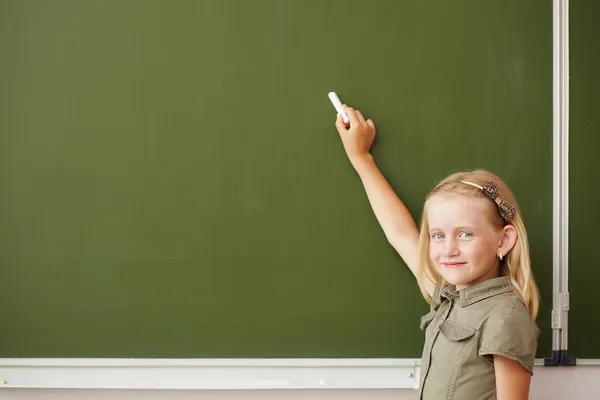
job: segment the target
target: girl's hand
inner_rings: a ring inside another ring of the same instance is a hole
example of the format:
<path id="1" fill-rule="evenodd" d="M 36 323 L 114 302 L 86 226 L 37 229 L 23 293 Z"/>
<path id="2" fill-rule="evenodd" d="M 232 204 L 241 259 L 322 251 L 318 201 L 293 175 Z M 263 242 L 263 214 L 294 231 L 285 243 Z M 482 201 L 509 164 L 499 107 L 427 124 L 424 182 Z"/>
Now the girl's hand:
<path id="1" fill-rule="evenodd" d="M 350 121 L 348 127 L 343 121 L 342 117 L 338 115 L 335 124 L 340 136 L 347 155 L 353 165 L 360 161 L 371 157 L 369 151 L 375 137 L 376 133 L 375 125 L 371 119 L 365 121 L 364 117 L 360 111 L 347 106 L 344 103 L 343 107 Z"/>

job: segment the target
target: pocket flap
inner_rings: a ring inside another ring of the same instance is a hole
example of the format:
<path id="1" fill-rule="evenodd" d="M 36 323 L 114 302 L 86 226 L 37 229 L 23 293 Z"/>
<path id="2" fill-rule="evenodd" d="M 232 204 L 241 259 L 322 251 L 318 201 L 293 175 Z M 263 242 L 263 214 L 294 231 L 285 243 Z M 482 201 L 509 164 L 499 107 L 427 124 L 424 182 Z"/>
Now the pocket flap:
<path id="1" fill-rule="evenodd" d="M 440 327 L 440 331 L 444 336 L 453 341 L 460 341 L 468 338 L 474 335 L 476 331 L 476 329 L 463 325 L 457 323 L 450 320 L 446 320 Z"/>
<path id="2" fill-rule="evenodd" d="M 434 311 L 431 311 L 427 314 L 421 317 L 420 324 L 420 328 L 421 330 L 425 330 L 426 328 L 436 315 L 436 310 L 432 310 Z"/>

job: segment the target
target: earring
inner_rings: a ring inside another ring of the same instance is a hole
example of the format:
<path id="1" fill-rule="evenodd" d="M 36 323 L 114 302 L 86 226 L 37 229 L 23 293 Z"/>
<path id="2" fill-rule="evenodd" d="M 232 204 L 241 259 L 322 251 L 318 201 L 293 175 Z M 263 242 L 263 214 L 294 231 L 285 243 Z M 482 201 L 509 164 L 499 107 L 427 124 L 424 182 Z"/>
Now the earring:
<path id="1" fill-rule="evenodd" d="M 501 251 L 499 255 L 500 260 L 503 260 L 503 255 Z"/>

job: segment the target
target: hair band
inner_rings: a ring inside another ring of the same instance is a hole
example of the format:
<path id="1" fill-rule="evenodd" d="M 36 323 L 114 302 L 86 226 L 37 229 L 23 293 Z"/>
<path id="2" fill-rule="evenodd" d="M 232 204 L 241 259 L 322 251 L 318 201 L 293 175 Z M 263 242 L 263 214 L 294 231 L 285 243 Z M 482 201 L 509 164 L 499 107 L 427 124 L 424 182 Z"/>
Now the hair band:
<path id="1" fill-rule="evenodd" d="M 459 181 L 462 183 L 476 187 L 483 191 L 485 195 L 486 195 L 496 203 L 502 217 L 507 223 L 511 220 L 515 213 L 515 208 L 511 205 L 503 200 L 499 197 L 496 185 L 491 181 L 487 181 L 486 186 L 481 186 L 475 183 L 466 181 Z"/>

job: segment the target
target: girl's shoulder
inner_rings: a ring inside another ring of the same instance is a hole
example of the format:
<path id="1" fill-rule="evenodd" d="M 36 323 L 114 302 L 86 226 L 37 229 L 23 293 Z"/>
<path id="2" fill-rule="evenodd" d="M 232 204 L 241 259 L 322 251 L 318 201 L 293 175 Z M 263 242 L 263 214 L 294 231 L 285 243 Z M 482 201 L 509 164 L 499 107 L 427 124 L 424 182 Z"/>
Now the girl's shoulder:
<path id="1" fill-rule="evenodd" d="M 479 356 L 488 356 L 499 355 L 519 362 L 531 373 L 533 373 L 533 367 L 537 346 L 539 330 L 534 320 L 524 305 L 516 295 L 507 293 L 496 298 L 494 307 L 490 308 L 480 327 L 480 341 Z"/>
<path id="2" fill-rule="evenodd" d="M 501 295 L 497 296 L 493 299 L 493 305 L 489 308 L 489 312 L 486 319 L 498 319 L 506 324 L 524 324 L 535 327 L 535 321 L 524 304 L 515 292 L 510 291 Z"/>

